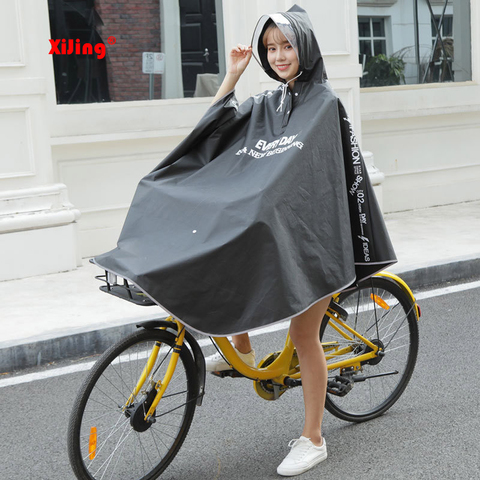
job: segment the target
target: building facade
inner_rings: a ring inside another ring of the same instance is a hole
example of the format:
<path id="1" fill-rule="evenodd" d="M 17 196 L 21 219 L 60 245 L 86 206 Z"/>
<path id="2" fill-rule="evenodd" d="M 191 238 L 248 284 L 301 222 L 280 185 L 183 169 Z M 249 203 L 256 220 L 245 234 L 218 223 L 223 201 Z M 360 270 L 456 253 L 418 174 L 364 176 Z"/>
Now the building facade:
<path id="1" fill-rule="evenodd" d="M 239 43 L 249 44 L 256 21 L 262 14 L 285 10 L 296 2 L 310 13 L 324 57 L 329 78 L 348 110 L 367 155 L 374 183 L 378 183 L 384 211 L 389 212 L 479 199 L 480 163 L 475 144 L 480 122 L 480 6 L 478 0 L 429 1 L 425 0 L 296 0 L 236 0 L 149 0 L 145 2 L 115 0 L 6 0 L 0 3 L 0 272 L 0 280 L 72 269 L 81 263 L 81 258 L 95 255 L 114 247 L 138 181 L 161 161 L 192 129 L 211 103 L 211 97 L 225 69 L 225 50 Z M 397 85 L 360 88 L 360 80 L 366 73 L 365 55 L 377 56 L 376 47 L 389 58 L 406 46 L 404 80 Z M 277 85 L 253 61 L 236 89 L 239 100 Z M 76 39 L 81 47 L 88 43 L 107 55 L 82 53 L 75 57 L 49 52 L 56 40 L 61 54 L 62 39 Z M 151 51 L 165 53 L 165 69 L 162 75 L 143 74 L 142 53 Z M 443 48 L 437 57 L 429 55 L 435 43 L 429 6 L 438 20 L 444 14 L 440 35 L 445 44 L 454 42 L 455 56 Z M 419 69 L 424 57 L 433 65 L 430 73 Z M 452 77 L 445 76 L 449 66 L 453 69 Z"/>

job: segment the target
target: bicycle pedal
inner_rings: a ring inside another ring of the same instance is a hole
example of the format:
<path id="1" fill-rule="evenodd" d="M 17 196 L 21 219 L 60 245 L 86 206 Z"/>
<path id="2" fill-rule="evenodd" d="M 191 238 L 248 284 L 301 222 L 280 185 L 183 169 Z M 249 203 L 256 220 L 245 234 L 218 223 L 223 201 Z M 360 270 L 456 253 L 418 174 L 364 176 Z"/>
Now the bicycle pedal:
<path id="1" fill-rule="evenodd" d="M 348 394 L 352 389 L 355 383 L 344 377 L 340 376 L 336 376 L 334 380 L 329 380 L 327 386 L 327 393 L 338 396 L 342 397 Z"/>
<path id="2" fill-rule="evenodd" d="M 214 371 L 210 372 L 211 374 L 220 378 L 230 377 L 233 378 L 243 377 L 245 376 L 235 370 L 227 370 L 223 371 Z"/>

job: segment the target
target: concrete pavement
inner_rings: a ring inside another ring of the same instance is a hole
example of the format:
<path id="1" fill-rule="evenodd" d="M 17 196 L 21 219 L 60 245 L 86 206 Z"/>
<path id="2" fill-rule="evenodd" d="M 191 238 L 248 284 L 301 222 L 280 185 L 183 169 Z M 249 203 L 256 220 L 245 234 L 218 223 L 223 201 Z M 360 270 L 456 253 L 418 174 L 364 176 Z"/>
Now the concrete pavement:
<path id="1" fill-rule="evenodd" d="M 0 282 L 0 372 L 9 372 L 52 362 L 71 357 L 86 356 L 103 351 L 110 345 L 135 329 L 135 323 L 165 315 L 161 308 L 137 306 L 99 291 L 100 282 L 93 278 L 103 272 L 85 259 L 82 267 L 74 271 L 9 281 Z M 386 221 L 399 261 L 390 271 L 401 275 L 413 289 L 426 285 L 470 277 L 480 277 L 480 201 L 471 202 L 390 214 L 386 215 Z"/>

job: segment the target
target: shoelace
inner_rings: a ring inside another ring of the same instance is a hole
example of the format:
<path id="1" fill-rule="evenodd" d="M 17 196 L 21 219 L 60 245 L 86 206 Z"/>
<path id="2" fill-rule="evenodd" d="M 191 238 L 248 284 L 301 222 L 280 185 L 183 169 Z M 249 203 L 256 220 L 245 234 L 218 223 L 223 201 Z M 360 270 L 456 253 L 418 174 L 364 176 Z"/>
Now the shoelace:
<path id="1" fill-rule="evenodd" d="M 301 460 L 307 453 L 310 449 L 311 445 L 307 440 L 298 438 L 300 439 L 294 439 L 289 442 L 288 446 L 292 449 L 289 454 L 289 457 L 294 460 Z M 294 447 L 298 447 L 295 450 Z"/>
<path id="2" fill-rule="evenodd" d="M 288 84 L 292 81 L 296 80 L 303 72 L 302 70 L 298 75 L 287 82 L 280 85 L 279 88 L 283 90 L 282 91 L 281 102 L 276 111 L 282 111 L 283 109 L 284 100 L 285 100 L 288 89 Z"/>

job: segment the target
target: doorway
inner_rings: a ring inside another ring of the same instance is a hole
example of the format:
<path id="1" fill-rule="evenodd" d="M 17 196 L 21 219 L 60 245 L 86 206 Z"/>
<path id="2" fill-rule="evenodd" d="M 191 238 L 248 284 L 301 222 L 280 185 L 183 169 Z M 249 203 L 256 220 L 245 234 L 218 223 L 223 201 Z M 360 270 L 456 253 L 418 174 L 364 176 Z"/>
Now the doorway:
<path id="1" fill-rule="evenodd" d="M 218 86 L 219 60 L 217 34 L 217 25 L 215 0 L 180 0 L 180 23 L 182 72 L 184 97 L 203 96 L 213 96 Z"/>

